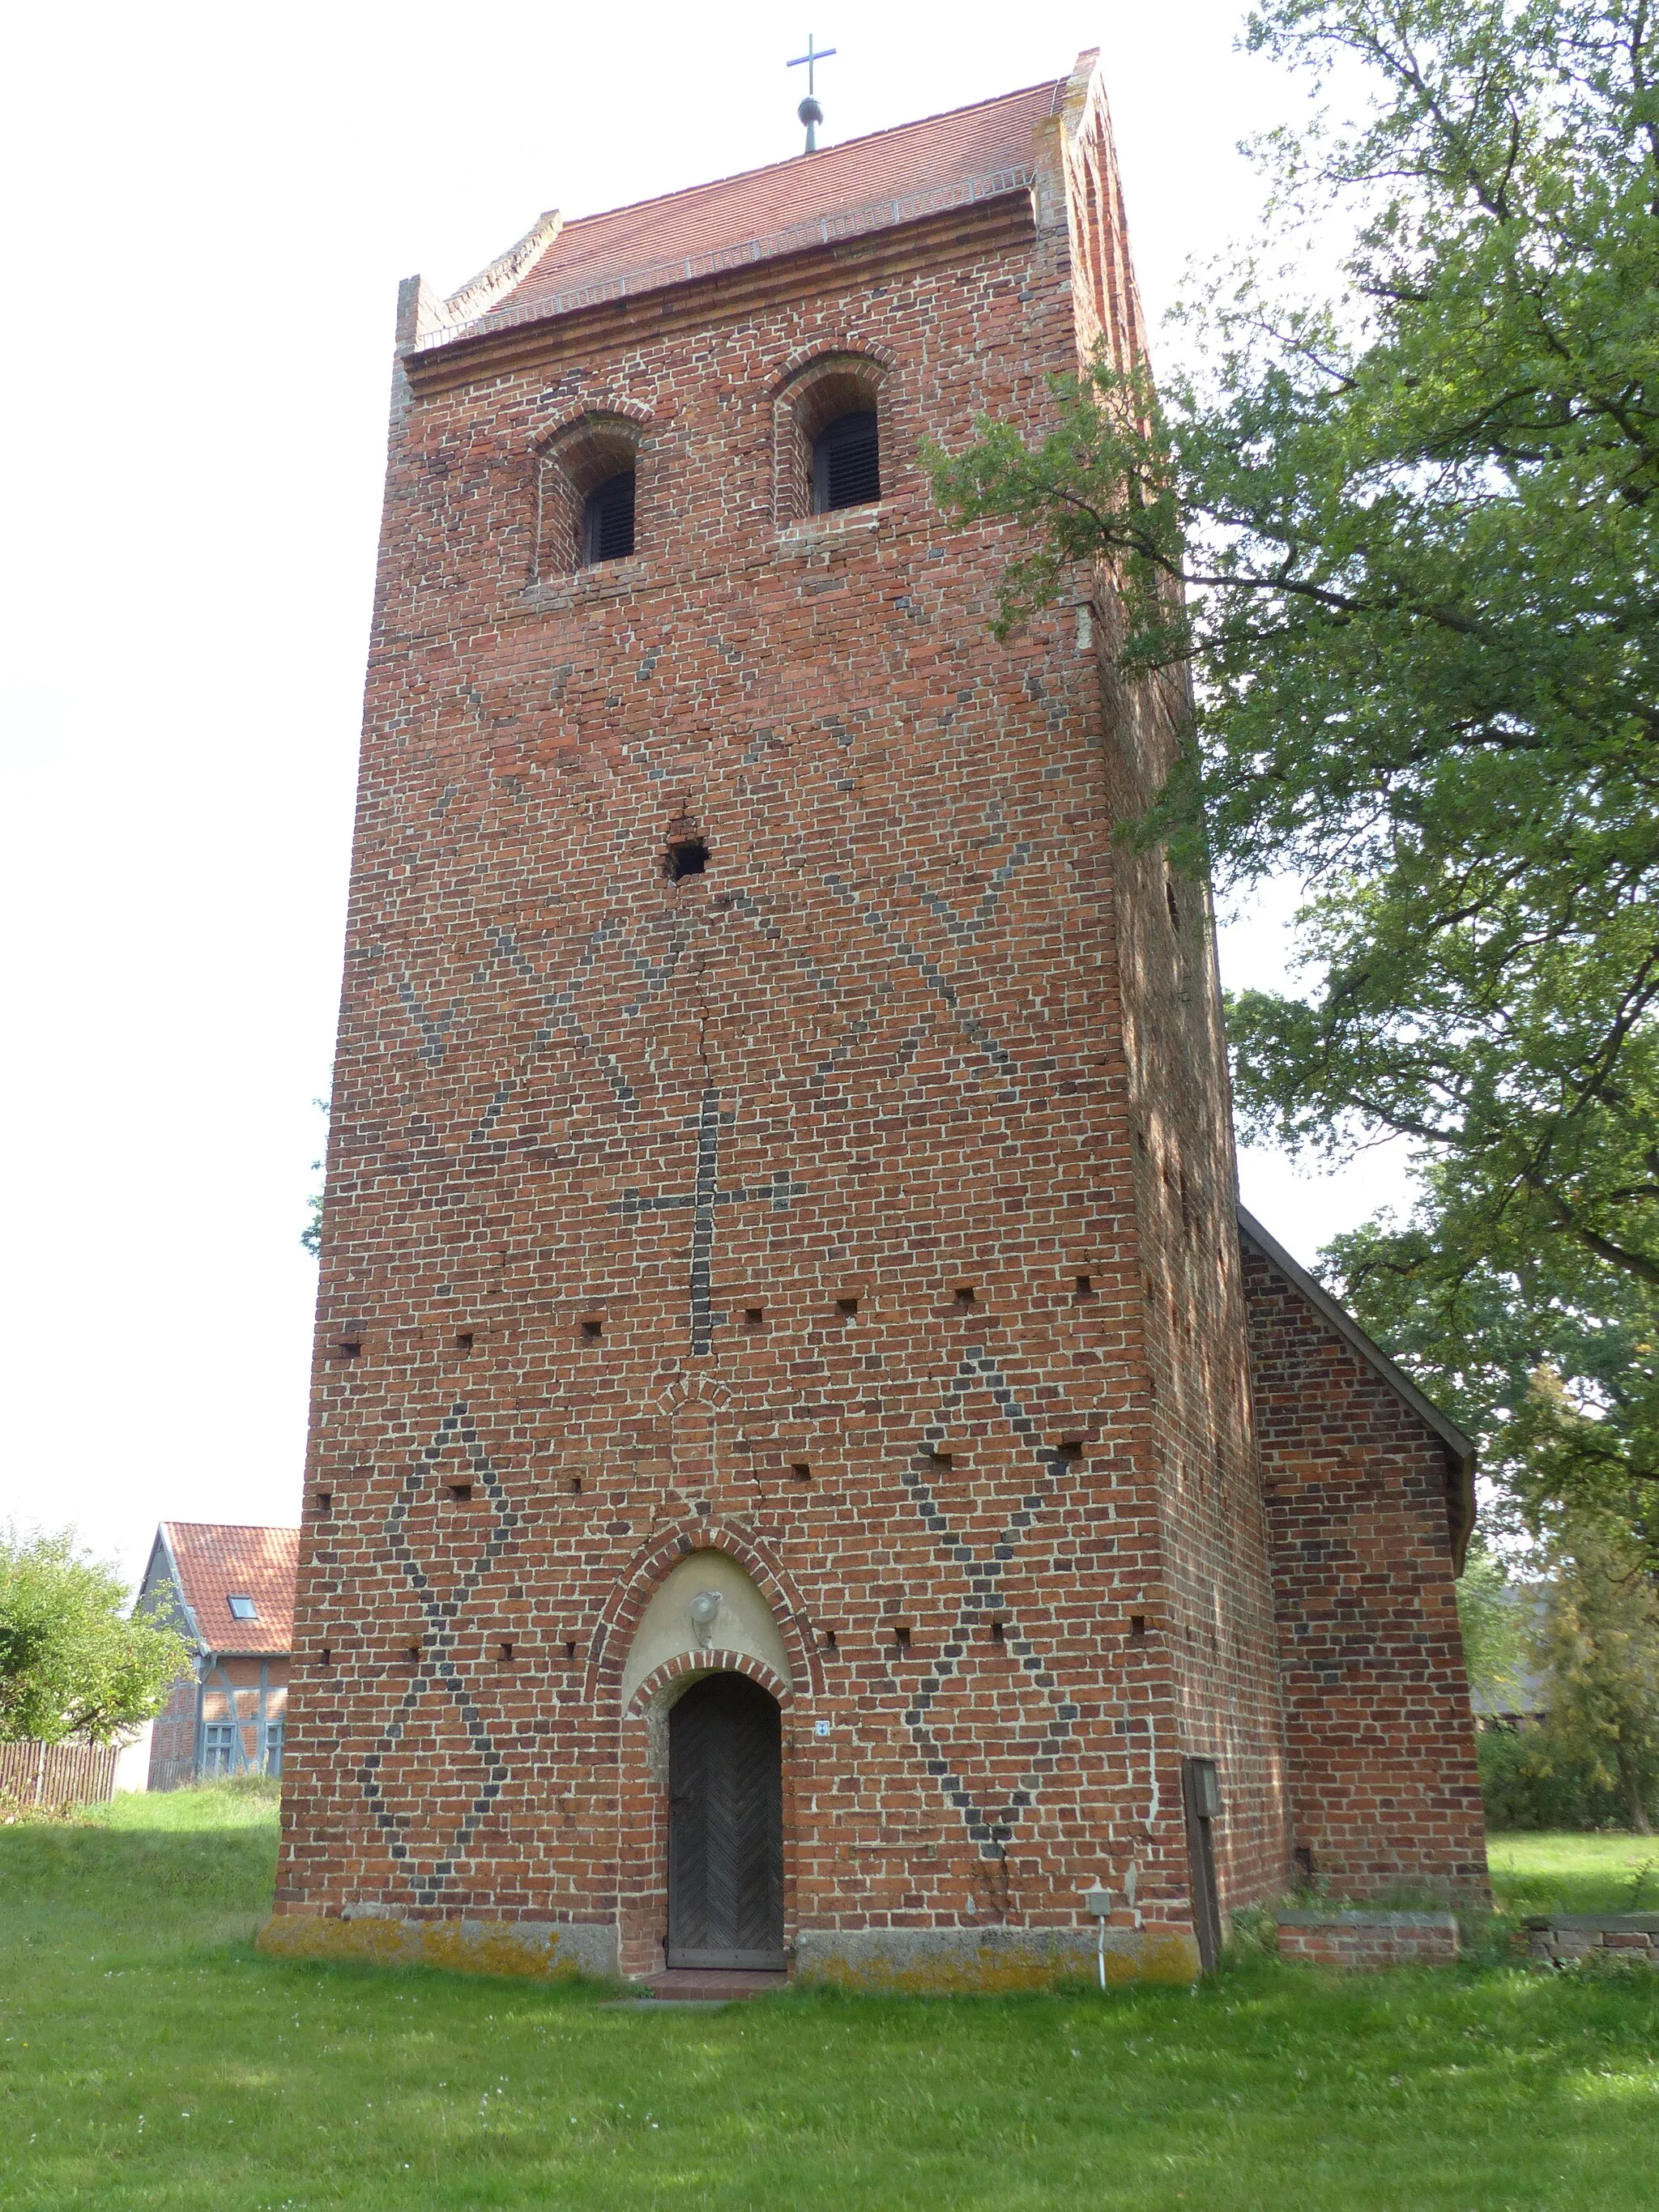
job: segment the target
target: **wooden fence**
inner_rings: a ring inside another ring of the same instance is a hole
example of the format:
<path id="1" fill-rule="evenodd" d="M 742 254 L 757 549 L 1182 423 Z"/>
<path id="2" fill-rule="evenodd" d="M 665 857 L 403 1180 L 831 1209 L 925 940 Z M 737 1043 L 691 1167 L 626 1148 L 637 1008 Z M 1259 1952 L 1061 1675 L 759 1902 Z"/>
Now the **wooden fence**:
<path id="1" fill-rule="evenodd" d="M 0 1743 L 0 1797 L 32 1804 L 53 1806 L 106 1802 L 113 1798 L 117 1747 L 27 1741 Z"/>

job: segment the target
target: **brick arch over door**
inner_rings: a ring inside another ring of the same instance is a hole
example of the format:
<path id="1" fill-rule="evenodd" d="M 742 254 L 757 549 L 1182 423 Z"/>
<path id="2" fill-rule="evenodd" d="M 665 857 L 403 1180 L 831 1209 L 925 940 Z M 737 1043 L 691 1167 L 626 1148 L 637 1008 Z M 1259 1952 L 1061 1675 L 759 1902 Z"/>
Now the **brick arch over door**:
<path id="1" fill-rule="evenodd" d="M 634 1718 L 645 1711 L 662 1692 L 676 1682 L 700 1678 L 713 1673 L 735 1673 L 757 1682 L 783 1707 L 793 1698 L 793 1690 L 772 1668 L 749 1653 L 714 1646 L 707 1650 L 678 1654 L 642 1678 L 629 1700 L 625 1718 Z"/>
<path id="2" fill-rule="evenodd" d="M 590 1645 L 584 1694 L 591 1709 L 621 1714 L 621 1686 L 633 1636 L 658 1586 L 673 1567 L 700 1552 L 723 1552 L 746 1570 L 769 1604 L 789 1661 L 798 1694 L 823 1694 L 823 1674 L 806 1609 L 796 1587 L 778 1562 L 744 1528 L 728 1522 L 710 1522 L 697 1516 L 661 1534 L 634 1557 L 601 1612 Z"/>

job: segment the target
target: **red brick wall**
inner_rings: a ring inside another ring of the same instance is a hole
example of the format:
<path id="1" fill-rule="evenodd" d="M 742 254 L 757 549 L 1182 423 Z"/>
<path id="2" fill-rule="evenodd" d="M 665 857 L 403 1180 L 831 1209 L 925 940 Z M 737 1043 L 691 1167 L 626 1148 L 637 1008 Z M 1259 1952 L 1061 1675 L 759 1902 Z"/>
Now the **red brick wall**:
<path id="1" fill-rule="evenodd" d="M 195 1779 L 198 1687 L 194 1672 L 181 1675 L 173 1684 L 167 1704 L 154 1721 L 147 1787 L 153 1790 L 167 1790 L 185 1785 Z"/>
<path id="2" fill-rule="evenodd" d="M 1283 1752 L 1265 1528 L 1251 1424 L 1247 1345 L 1235 1210 L 1237 1182 L 1225 1044 L 1208 886 L 1181 878 L 1159 852 L 1121 844 L 1112 853 L 1111 884 L 1119 1029 L 1129 1126 L 1150 1418 L 1160 1478 L 1160 1570 L 1146 1584 L 1148 1644 L 1158 1644 L 1172 1701 L 1166 1710 L 1150 1680 L 1144 1724 L 1149 1739 L 1218 1762 L 1224 1807 L 1214 1830 L 1222 1907 L 1275 1893 L 1284 1881 Z M 1103 110 L 1066 141 L 1079 344 L 1086 355 L 1103 336 L 1114 360 L 1127 360 L 1143 344 L 1115 167 Z M 1108 811 L 1115 821 L 1133 818 L 1158 794 L 1192 711 L 1184 676 L 1127 688 L 1113 673 L 1121 620 L 1107 579 L 1099 578 L 1091 628 L 1109 742 L 1104 756 Z"/>
<path id="3" fill-rule="evenodd" d="M 1459 1951 L 1457 1920 L 1450 1912 L 1427 1911 L 1412 1912 L 1331 1912 L 1320 1918 L 1315 1911 L 1279 1915 L 1277 1931 L 1279 1955 L 1328 1967 L 1360 1971 L 1415 1965 L 1445 1965 L 1455 1961 Z"/>
<path id="4" fill-rule="evenodd" d="M 1074 367 L 1095 295 L 1072 285 L 1080 177 L 1111 181 L 1100 115 L 1078 100 L 1040 137 L 1036 201 L 994 201 L 823 252 L 507 332 L 466 364 L 410 362 L 394 412 L 337 1066 L 278 1909 L 544 1917 L 621 1929 L 625 1966 L 653 1964 L 663 1922 L 662 1801 L 642 1717 L 619 1709 L 628 1634 L 667 1565 L 710 1543 L 746 1562 L 784 1631 L 787 1909 L 791 1929 L 1070 1924 L 1081 1887 L 1137 1869 L 1149 1921 L 1188 1923 L 1178 1753 L 1220 1756 L 1223 1876 L 1235 1898 L 1277 1888 L 1284 1864 L 1279 1740 L 1261 1518 L 1250 1452 L 1225 1086 L 1203 900 L 1113 843 L 1114 808 L 1167 757 L 1185 700 L 1169 687 L 1121 695 L 1101 673 L 1110 599 L 1046 617 L 1000 647 L 986 633 L 1006 540 L 944 529 L 914 459 L 923 434 L 960 441 L 981 407 L 1042 425 L 1048 371 Z M 822 349 L 854 347 L 880 370 L 882 505 L 787 528 L 774 520 L 780 380 Z M 553 581 L 536 578 L 538 444 L 590 407 L 623 404 L 641 427 L 635 557 Z M 1121 239 L 1096 241 L 1099 312 L 1119 334 L 1133 326 Z M 669 884 L 664 848 L 689 828 L 708 839 L 708 873 Z"/>
<path id="5" fill-rule="evenodd" d="M 1464 1897 L 1486 1894 L 1485 1844 L 1469 1698 L 1455 1607 L 1447 1500 L 1449 1474 L 1443 1442 L 1267 1258 L 1246 1243 L 1245 1269 L 1252 1340 L 1256 1425 L 1269 1522 L 1286 1731 L 1292 1846 L 1338 1895 L 1377 1896 L 1403 1887 Z"/>

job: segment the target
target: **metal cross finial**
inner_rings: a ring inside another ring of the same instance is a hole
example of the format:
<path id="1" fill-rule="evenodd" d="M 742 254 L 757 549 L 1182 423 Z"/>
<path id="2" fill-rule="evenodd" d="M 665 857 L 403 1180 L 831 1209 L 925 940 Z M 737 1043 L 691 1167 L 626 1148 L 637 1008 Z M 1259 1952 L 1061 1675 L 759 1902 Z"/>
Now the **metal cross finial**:
<path id="1" fill-rule="evenodd" d="M 836 49 L 815 50 L 813 35 L 810 32 L 806 54 L 789 60 L 787 65 L 791 67 L 805 65 L 808 68 L 808 96 L 799 104 L 798 117 L 806 128 L 805 151 L 809 154 L 817 150 L 816 126 L 823 120 L 823 112 L 815 95 L 815 67 L 817 61 L 830 58 L 836 52 Z"/>

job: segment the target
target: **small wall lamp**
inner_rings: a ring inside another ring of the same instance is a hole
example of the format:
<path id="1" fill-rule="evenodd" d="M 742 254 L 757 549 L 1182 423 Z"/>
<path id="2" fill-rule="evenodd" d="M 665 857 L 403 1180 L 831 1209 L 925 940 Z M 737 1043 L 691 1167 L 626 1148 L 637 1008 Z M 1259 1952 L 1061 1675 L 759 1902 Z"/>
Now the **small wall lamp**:
<path id="1" fill-rule="evenodd" d="M 1106 1986 L 1104 1962 L 1106 1924 L 1112 1910 L 1112 1898 L 1110 1891 L 1103 1886 L 1097 1884 L 1083 1892 L 1081 1900 L 1084 1911 L 1097 1920 L 1098 1931 L 1097 1958 L 1099 1985 L 1103 1991 Z"/>

